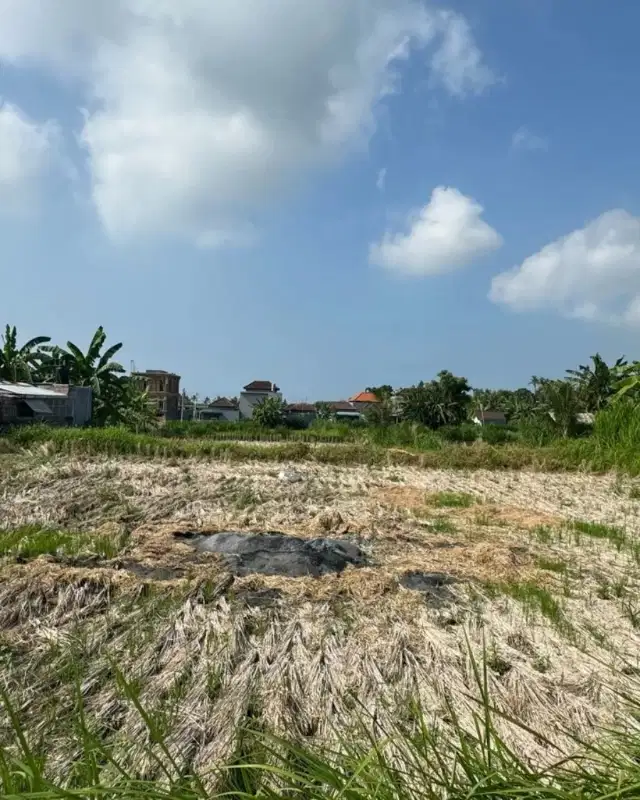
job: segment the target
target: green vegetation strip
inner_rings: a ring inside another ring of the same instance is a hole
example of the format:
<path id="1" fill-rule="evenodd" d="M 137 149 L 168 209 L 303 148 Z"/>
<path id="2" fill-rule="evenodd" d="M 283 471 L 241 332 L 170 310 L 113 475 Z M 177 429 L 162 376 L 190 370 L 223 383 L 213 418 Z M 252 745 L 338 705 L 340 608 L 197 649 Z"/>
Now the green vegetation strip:
<path id="1" fill-rule="evenodd" d="M 0 530 L 0 557 L 28 560 L 44 555 L 62 555 L 70 557 L 80 555 L 94 555 L 103 559 L 115 558 L 121 551 L 125 543 L 125 535 L 111 536 L 49 529 L 36 525 L 27 525 L 8 530 Z"/>
<path id="2" fill-rule="evenodd" d="M 577 447 L 578 442 L 568 441 L 553 447 L 536 448 L 519 445 L 494 446 L 478 443 L 472 446 L 445 444 L 434 450 L 423 450 L 392 448 L 363 444 L 332 445 L 297 442 L 276 443 L 271 445 L 201 439 L 168 439 L 152 434 L 138 434 L 119 428 L 52 428 L 44 426 L 29 426 L 0 437 L 0 452 L 16 453 L 45 444 L 44 454 L 135 456 L 150 458 L 191 458 L 264 461 L 268 462 L 305 461 L 341 465 L 359 464 L 372 465 L 408 465 L 425 468 L 498 469 L 514 469 L 531 468 L 551 471 L 585 469 L 604 471 L 614 467 L 614 463 Z M 640 450 L 636 469 L 640 470 Z"/>

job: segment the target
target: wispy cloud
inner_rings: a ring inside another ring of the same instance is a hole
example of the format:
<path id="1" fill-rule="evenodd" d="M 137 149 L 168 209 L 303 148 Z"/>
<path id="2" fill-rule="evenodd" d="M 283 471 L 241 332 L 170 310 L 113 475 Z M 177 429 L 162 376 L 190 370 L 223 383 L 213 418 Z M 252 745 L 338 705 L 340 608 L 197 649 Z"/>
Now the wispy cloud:
<path id="1" fill-rule="evenodd" d="M 549 140 L 546 138 L 534 133 L 524 125 L 513 134 L 511 142 L 511 149 L 521 151 L 545 151 L 549 149 Z"/>
<path id="2" fill-rule="evenodd" d="M 376 186 L 379 191 L 382 192 L 385 190 L 387 170 L 386 168 L 381 168 L 378 172 L 376 182 Z"/>

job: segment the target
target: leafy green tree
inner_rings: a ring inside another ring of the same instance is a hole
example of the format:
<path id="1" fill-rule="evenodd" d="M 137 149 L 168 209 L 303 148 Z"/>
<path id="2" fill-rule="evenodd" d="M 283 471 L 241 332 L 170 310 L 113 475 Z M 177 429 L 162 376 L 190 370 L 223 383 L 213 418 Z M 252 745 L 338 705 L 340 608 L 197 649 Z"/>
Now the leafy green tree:
<path id="1" fill-rule="evenodd" d="M 471 389 L 466 378 L 458 377 L 447 371 L 441 371 L 436 379 L 427 383 L 421 382 L 416 386 L 401 390 L 398 394 L 399 406 L 402 418 L 408 421 L 417 422 L 434 429 L 446 425 L 460 424 L 467 417 L 467 409 L 471 398 L 469 393 Z"/>
<path id="2" fill-rule="evenodd" d="M 96 424 L 104 424 L 116 417 L 126 395 L 127 381 L 121 376 L 125 371 L 121 364 L 112 360 L 113 356 L 123 347 L 122 343 L 113 345 L 102 352 L 106 339 L 106 333 L 101 325 L 96 331 L 85 354 L 77 345 L 69 341 L 66 350 L 55 348 L 52 356 L 61 374 L 65 376 L 69 383 L 79 386 L 88 386 L 92 388 L 93 398 L 93 419 Z"/>
<path id="3" fill-rule="evenodd" d="M 391 394 L 386 396 L 379 396 L 379 401 L 376 403 L 372 403 L 367 406 L 364 411 L 365 420 L 371 425 L 384 426 L 388 426 L 393 422 L 394 416 L 394 406 L 393 397 Z"/>
<path id="4" fill-rule="evenodd" d="M 315 403 L 316 414 L 316 418 L 321 421 L 329 421 L 333 418 L 333 414 L 330 403 L 323 401 L 319 401 Z"/>
<path id="5" fill-rule="evenodd" d="M 533 415 L 536 407 L 536 399 L 534 393 L 525 387 L 514 390 L 501 389 L 497 390 L 485 389 L 474 389 L 472 400 L 469 407 L 471 412 L 480 411 L 503 411 L 510 421 L 518 422 Z"/>
<path id="6" fill-rule="evenodd" d="M 259 425 L 266 428 L 273 428 L 283 424 L 284 418 L 284 403 L 279 397 L 266 397 L 254 407 L 253 412 L 252 419 Z"/>
<path id="7" fill-rule="evenodd" d="M 129 378 L 123 378 L 119 386 L 119 390 L 110 405 L 111 411 L 105 422 L 111 425 L 119 424 L 137 432 L 149 432 L 158 427 L 158 418 L 155 404 L 149 400 L 147 391 L 140 391 L 134 381 Z"/>
<path id="8" fill-rule="evenodd" d="M 538 389 L 538 393 L 540 404 L 540 409 L 548 414 L 553 421 L 555 426 L 562 436 L 566 438 L 575 432 L 577 416 L 581 409 L 581 402 L 575 386 L 570 381 L 556 380 L 542 380 Z"/>
<path id="9" fill-rule="evenodd" d="M 41 346 L 50 341 L 50 337 L 42 336 L 32 338 L 20 347 L 17 342 L 17 331 L 16 326 L 11 327 L 7 323 L 2 340 L 2 347 L 0 351 L 0 379 L 15 382 L 32 382 L 34 376 L 37 372 L 43 357 Z"/>
<path id="10" fill-rule="evenodd" d="M 609 367 L 602 357 L 597 353 L 591 357 L 592 364 L 579 366 L 577 370 L 567 370 L 569 380 L 575 388 L 584 410 L 595 413 L 605 407 L 615 392 L 619 373 L 627 364 L 625 357 L 618 358 L 613 366 Z"/>
<path id="11" fill-rule="evenodd" d="M 365 392 L 369 392 L 375 395 L 380 401 L 392 399 L 391 398 L 393 395 L 393 386 L 386 384 L 381 386 L 373 387 L 367 387 Z"/>

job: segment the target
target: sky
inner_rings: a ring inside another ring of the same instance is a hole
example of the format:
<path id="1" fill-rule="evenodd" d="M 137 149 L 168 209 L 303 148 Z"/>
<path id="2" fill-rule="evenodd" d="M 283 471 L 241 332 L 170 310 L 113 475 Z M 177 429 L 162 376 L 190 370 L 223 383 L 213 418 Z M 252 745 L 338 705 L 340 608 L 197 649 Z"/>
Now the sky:
<path id="1" fill-rule="evenodd" d="M 124 366 L 178 372 L 188 393 L 233 395 L 254 378 L 275 381 L 289 401 L 344 398 L 372 385 L 408 386 L 448 368 L 477 387 L 517 387 L 534 375 L 559 376 L 597 351 L 607 358 L 640 358 L 640 109 L 638 105 L 640 3 L 597 0 L 451 0 L 443 5 L 421 0 L 65 0 L 0 0 L 0 323 L 16 324 L 21 340 L 40 334 L 86 347 L 98 324 L 105 326 L 110 342 L 122 341 Z"/>

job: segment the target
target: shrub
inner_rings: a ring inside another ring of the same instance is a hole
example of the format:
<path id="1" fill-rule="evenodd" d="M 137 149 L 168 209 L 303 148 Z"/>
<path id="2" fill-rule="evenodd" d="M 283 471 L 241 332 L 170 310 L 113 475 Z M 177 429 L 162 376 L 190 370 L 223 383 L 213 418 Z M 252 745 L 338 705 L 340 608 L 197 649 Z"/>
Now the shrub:
<path id="1" fill-rule="evenodd" d="M 514 434 L 506 427 L 494 425 L 485 425 L 481 431 L 481 438 L 486 442 L 493 445 L 502 444 L 514 438 Z"/>
<path id="2" fill-rule="evenodd" d="M 476 441 L 479 437 L 481 431 L 480 427 L 472 423 L 464 423 L 457 426 L 446 426 L 439 429 L 438 433 L 445 441 L 461 443 L 470 443 Z"/>

